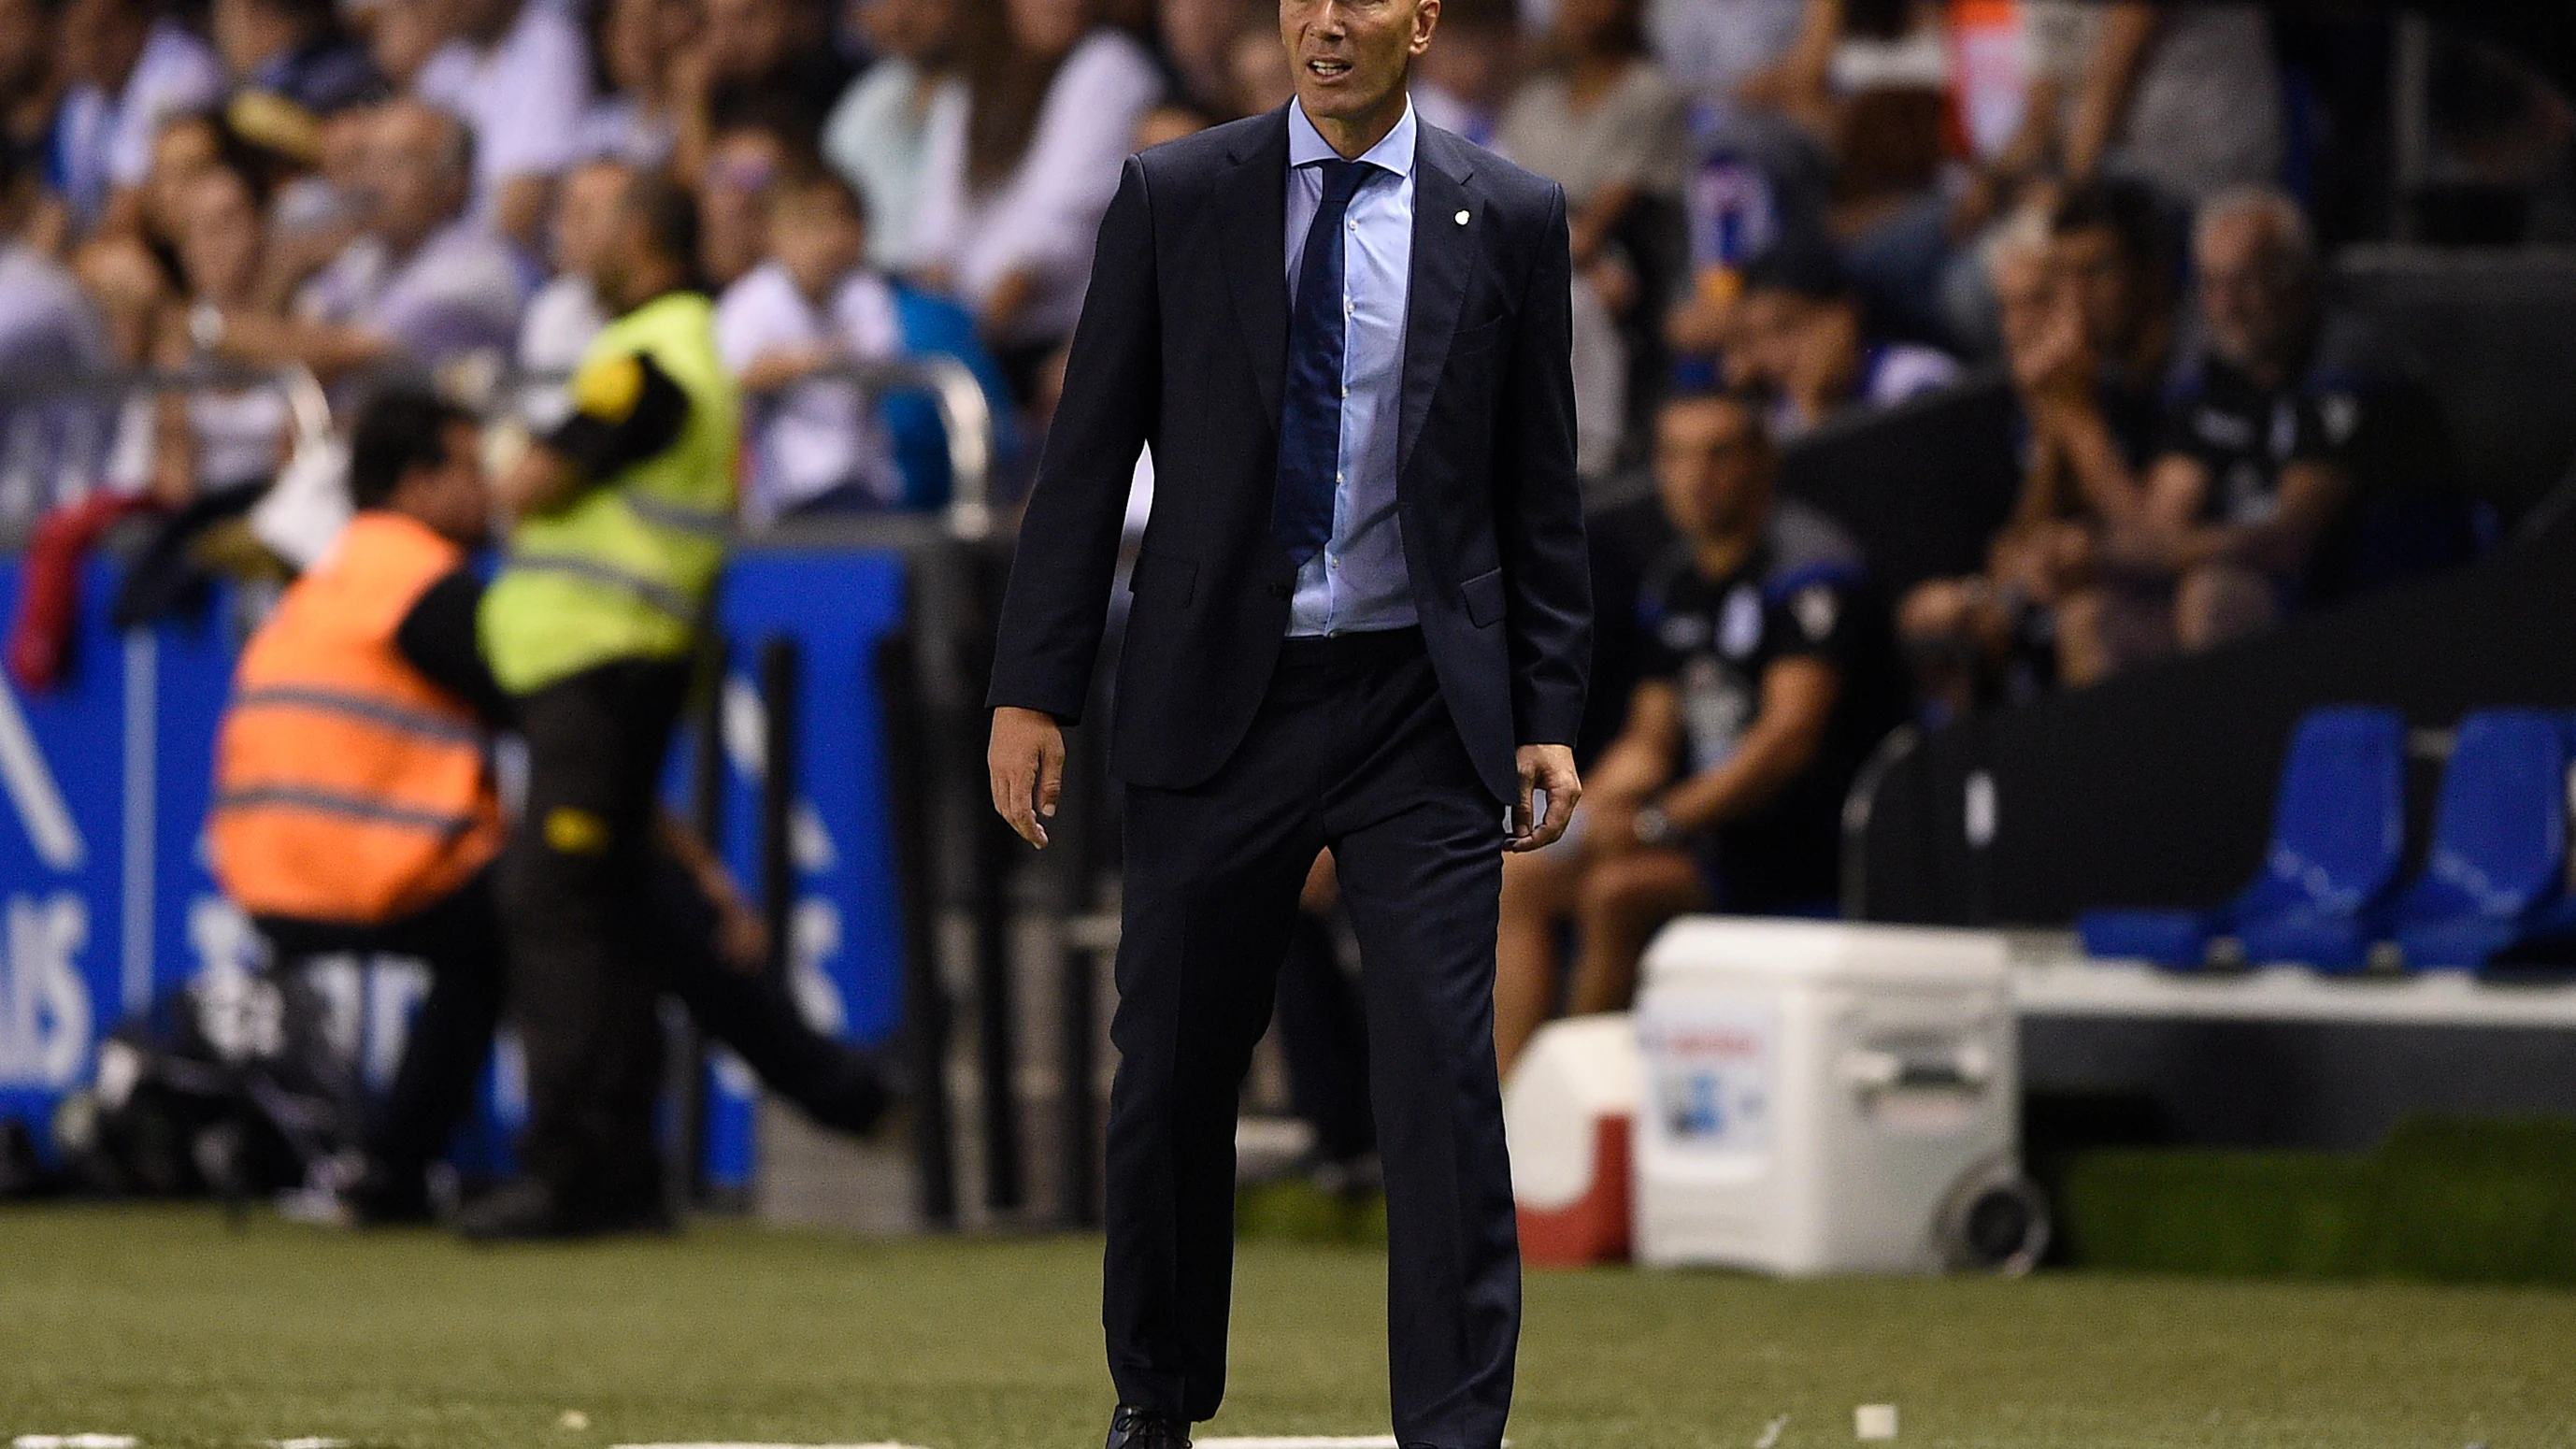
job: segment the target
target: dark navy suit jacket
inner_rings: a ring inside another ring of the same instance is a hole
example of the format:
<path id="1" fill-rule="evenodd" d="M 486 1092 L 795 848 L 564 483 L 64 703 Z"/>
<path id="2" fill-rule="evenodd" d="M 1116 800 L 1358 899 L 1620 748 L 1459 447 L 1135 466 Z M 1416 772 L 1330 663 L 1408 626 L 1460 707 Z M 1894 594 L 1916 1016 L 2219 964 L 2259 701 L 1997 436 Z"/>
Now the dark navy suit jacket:
<path id="1" fill-rule="evenodd" d="M 1287 626 L 1296 570 L 1269 532 L 1289 323 L 1284 237 L 1288 120 L 1284 109 L 1202 132 L 1130 157 L 1100 230 L 1092 277 L 1012 569 L 987 703 L 1039 709 L 1070 725 L 1083 714 L 1138 447 L 1152 448 L 1156 499 L 1135 568 L 1112 740 L 1112 771 L 1130 784 L 1184 790 L 1212 778 L 1239 745 L 1264 697 Z M 1567 208 L 1561 188 L 1427 123 L 1417 140 L 1415 216 L 1399 422 L 1398 495 L 1406 563 L 1422 631 L 1447 707 L 1482 781 L 1503 801 L 1517 797 L 1516 744 L 1573 742 L 1582 714 L 1591 638 L 1591 603 L 1574 449 Z"/>

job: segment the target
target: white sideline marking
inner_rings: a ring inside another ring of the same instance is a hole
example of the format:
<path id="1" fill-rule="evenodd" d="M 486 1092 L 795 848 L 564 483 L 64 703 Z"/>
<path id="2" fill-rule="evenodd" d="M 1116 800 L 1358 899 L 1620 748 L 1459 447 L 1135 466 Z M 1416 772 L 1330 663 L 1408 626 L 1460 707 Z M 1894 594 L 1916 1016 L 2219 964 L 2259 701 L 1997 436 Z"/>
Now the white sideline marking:
<path id="1" fill-rule="evenodd" d="M 348 1441 L 336 1438 L 318 1437 L 300 1437 L 266 1441 L 266 1449 L 347 1449 Z"/>
<path id="2" fill-rule="evenodd" d="M 1295 1436 L 1273 1437 L 1218 1437 L 1196 1439 L 1197 1449 L 1400 1449 L 1398 1440 L 1390 1435 L 1380 1436 Z"/>
<path id="3" fill-rule="evenodd" d="M 610 1449 L 921 1449 L 917 1444 L 613 1444 Z"/>
<path id="4" fill-rule="evenodd" d="M 22 1434 L 12 1439 L 12 1449 L 134 1449 L 138 1442 L 135 1436 L 97 1433 L 82 1433 L 70 1435 Z"/>

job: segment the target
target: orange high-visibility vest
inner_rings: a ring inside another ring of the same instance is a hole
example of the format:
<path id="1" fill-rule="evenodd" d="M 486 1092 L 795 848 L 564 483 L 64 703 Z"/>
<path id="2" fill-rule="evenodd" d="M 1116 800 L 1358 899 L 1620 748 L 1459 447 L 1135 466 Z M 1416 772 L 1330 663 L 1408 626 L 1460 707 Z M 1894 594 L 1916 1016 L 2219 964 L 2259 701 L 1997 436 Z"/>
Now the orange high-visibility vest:
<path id="1" fill-rule="evenodd" d="M 472 712 L 410 665 L 394 643 L 399 624 L 430 586 L 462 563 L 462 549 L 406 515 L 370 510 L 353 519 L 329 556 L 293 585 L 244 650 L 217 743 L 215 797 L 208 833 L 214 873 L 234 902 L 250 913 L 350 924 L 381 924 L 427 906 L 459 887 L 498 853 L 504 834 L 497 796 L 487 763 L 485 730 Z"/>

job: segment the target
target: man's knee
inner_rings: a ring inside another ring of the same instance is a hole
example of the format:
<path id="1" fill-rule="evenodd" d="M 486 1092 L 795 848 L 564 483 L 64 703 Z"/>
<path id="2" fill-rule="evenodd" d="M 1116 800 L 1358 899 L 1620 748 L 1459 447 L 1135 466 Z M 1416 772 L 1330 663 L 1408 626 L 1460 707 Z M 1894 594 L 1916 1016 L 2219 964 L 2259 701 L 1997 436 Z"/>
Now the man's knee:
<path id="1" fill-rule="evenodd" d="M 1581 910 L 1589 917 L 1626 921 L 1671 911 L 1690 889 L 1690 865 L 1685 858 L 1664 852 L 1617 857 L 1597 863 L 1585 876 L 1581 889 Z"/>
<path id="2" fill-rule="evenodd" d="M 1934 579 L 1921 584 L 1907 594 L 1898 610 L 1899 631 L 1908 643 L 1917 645 L 1962 639 L 1968 631 L 1970 608 L 1969 593 L 1957 579 Z"/>
<path id="3" fill-rule="evenodd" d="M 1572 882 L 1578 878 L 1581 868 L 1571 850 L 1555 849 L 1505 855 L 1502 866 L 1501 912 L 1506 919 L 1526 920 L 1563 914 Z"/>

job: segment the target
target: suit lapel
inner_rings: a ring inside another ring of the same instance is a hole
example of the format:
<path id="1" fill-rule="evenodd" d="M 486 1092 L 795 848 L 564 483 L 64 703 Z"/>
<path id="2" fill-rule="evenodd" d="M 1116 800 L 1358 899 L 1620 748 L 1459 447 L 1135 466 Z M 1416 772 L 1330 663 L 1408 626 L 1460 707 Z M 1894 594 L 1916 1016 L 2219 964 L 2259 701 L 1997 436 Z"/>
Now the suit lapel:
<path id="1" fill-rule="evenodd" d="M 1403 478 L 1441 375 L 1482 247 L 1477 230 L 1487 223 L 1481 199 L 1466 185 L 1474 173 L 1472 160 L 1452 145 L 1447 134 L 1423 122 L 1417 137 L 1414 221 L 1399 427 L 1398 478 Z"/>
<path id="2" fill-rule="evenodd" d="M 1285 277 L 1284 196 L 1287 166 L 1287 118 L 1284 108 L 1272 114 L 1222 184 L 1232 192 L 1220 210 L 1227 219 L 1223 241 L 1237 321 L 1247 345 L 1266 420 L 1275 430 L 1280 414 L 1285 360 L 1289 342 L 1288 290 Z"/>

